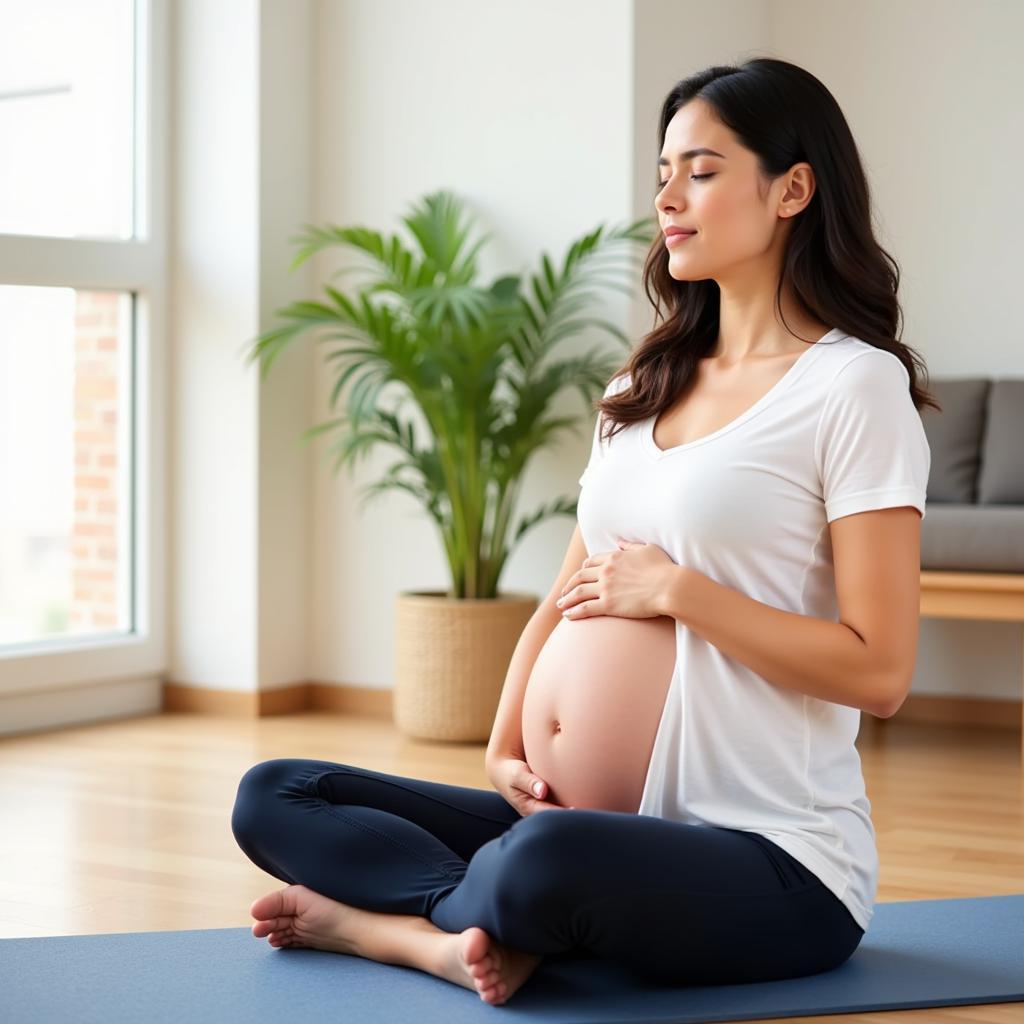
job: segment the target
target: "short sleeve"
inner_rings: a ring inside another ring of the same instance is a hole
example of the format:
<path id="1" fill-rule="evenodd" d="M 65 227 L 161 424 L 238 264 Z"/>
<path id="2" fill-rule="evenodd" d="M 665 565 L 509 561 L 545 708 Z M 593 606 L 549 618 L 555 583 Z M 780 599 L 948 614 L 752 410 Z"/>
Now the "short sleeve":
<path id="1" fill-rule="evenodd" d="M 837 373 L 824 402 L 815 440 L 815 455 L 821 482 L 827 522 L 858 512 L 907 505 L 915 506 L 924 518 L 931 456 L 923 424 L 911 396 L 908 371 L 895 354 L 879 348 L 855 356 Z"/>
<path id="2" fill-rule="evenodd" d="M 599 412 L 596 417 L 590 457 L 582 475 L 579 479 L 579 485 L 582 487 L 591 471 L 594 467 L 603 457 L 607 442 L 603 442 L 600 437 L 602 426 L 602 418 Z M 606 398 L 627 388 L 631 379 L 631 374 L 628 373 L 612 380 L 606 388 L 602 396 Z"/>

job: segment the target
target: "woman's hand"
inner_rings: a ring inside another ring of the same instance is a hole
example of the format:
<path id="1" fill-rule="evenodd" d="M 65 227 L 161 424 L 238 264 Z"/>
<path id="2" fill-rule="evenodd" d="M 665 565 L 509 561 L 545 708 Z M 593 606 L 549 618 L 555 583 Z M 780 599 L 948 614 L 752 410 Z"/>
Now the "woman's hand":
<path id="1" fill-rule="evenodd" d="M 489 766 L 488 775 L 495 788 L 506 801 L 510 804 L 524 817 L 538 811 L 565 809 L 562 805 L 548 802 L 542 798 L 550 793 L 547 784 L 533 773 L 525 761 L 511 757 L 503 757 Z M 541 788 L 539 794 L 534 795 L 534 787 L 539 784 Z"/>
<path id="2" fill-rule="evenodd" d="M 581 568 L 567 581 L 558 604 L 565 618 L 575 619 L 599 615 L 610 615 L 629 618 L 647 618 L 662 615 L 663 600 L 672 572 L 677 567 L 668 554 L 656 545 L 618 539 L 618 550 L 593 555 L 584 560 Z"/>

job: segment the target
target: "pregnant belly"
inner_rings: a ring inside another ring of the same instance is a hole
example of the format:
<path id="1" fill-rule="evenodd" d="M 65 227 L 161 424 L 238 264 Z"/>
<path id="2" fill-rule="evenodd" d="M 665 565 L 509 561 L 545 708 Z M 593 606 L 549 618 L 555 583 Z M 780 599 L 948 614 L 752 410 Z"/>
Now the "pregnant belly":
<path id="1" fill-rule="evenodd" d="M 653 745 L 675 663 L 675 619 L 669 616 L 635 619 L 605 615 L 575 620 L 564 619 L 555 627 L 535 661 L 523 700 L 522 729 L 525 758 L 532 771 L 547 782 L 551 794 L 545 799 L 561 805 L 637 813 Z"/>

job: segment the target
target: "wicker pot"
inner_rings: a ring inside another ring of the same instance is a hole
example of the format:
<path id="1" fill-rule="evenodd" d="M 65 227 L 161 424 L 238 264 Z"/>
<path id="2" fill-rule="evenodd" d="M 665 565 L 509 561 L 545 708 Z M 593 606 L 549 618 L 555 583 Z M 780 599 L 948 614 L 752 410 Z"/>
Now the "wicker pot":
<path id="1" fill-rule="evenodd" d="M 508 592 L 491 599 L 455 599 L 441 591 L 401 592 L 396 599 L 396 655 L 393 709 L 395 726 L 406 736 L 424 739 L 484 742 L 489 741 L 501 692 L 513 652 L 524 629 L 539 603 L 535 595 Z"/>

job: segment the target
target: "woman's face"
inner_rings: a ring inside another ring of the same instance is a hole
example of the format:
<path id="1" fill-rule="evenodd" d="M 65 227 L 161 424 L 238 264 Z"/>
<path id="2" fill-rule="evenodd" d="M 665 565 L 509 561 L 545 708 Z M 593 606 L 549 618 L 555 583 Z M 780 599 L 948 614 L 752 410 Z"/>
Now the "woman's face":
<path id="1" fill-rule="evenodd" d="M 788 219 L 808 202 L 813 186 L 809 164 L 799 164 L 766 187 L 758 176 L 756 154 L 739 144 L 731 131 L 712 116 L 710 106 L 696 98 L 678 109 L 667 127 L 659 164 L 661 186 L 654 200 L 662 230 L 675 225 L 696 233 L 667 246 L 670 275 L 677 280 L 723 279 L 752 272 L 763 272 L 765 263 L 779 258 L 790 226 Z M 693 155 L 685 157 L 690 150 L 712 150 Z"/>

